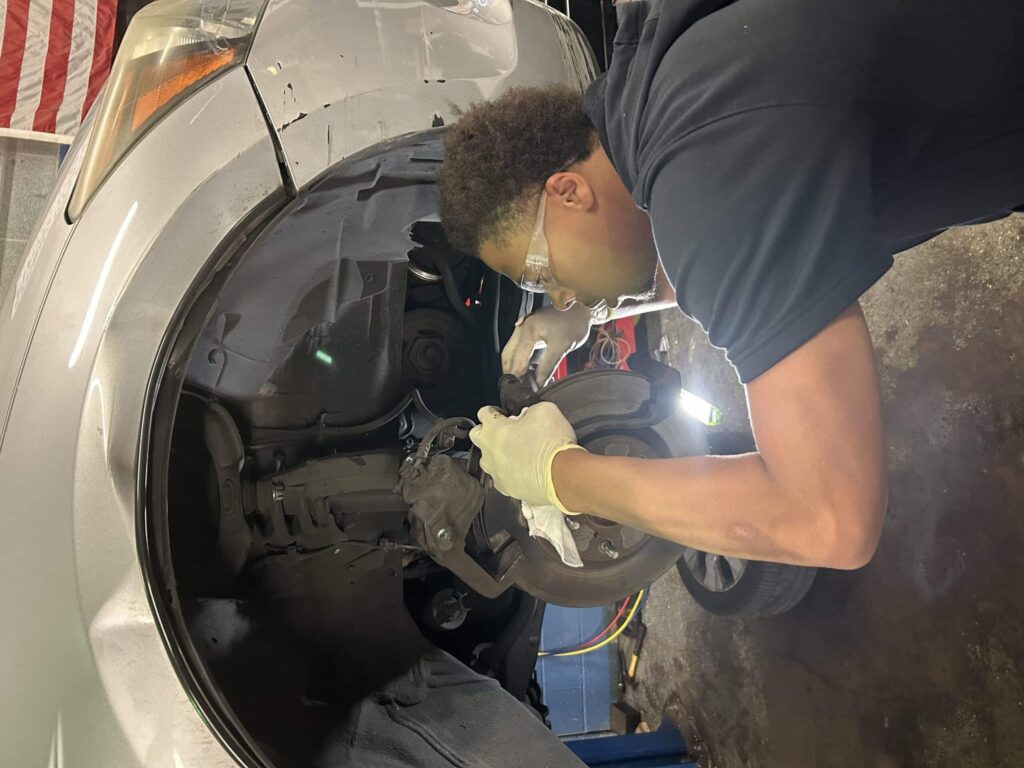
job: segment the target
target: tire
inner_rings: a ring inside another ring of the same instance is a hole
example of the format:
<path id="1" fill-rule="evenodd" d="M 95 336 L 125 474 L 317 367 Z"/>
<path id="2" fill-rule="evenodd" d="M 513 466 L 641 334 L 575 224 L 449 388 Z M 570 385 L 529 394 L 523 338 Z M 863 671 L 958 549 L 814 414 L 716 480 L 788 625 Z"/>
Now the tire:
<path id="1" fill-rule="evenodd" d="M 686 558 L 680 558 L 676 566 L 686 588 L 701 607 L 716 615 L 735 618 L 767 617 L 784 613 L 798 604 L 809 591 L 818 569 L 756 561 L 745 561 L 745 569 L 736 583 L 723 591 L 710 590 L 698 577 L 687 563 Z"/>

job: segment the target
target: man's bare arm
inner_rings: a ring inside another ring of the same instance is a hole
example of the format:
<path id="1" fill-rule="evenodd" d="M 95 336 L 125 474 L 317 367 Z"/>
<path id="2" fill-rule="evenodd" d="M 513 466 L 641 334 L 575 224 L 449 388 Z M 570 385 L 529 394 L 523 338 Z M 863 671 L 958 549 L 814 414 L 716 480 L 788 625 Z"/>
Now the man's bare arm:
<path id="1" fill-rule="evenodd" d="M 599 456 L 570 450 L 555 457 L 552 476 L 557 496 L 568 509 L 608 518 L 702 550 L 751 559 L 838 568 L 857 568 L 868 562 L 876 548 L 887 504 L 887 486 L 878 381 L 870 339 L 859 305 L 854 304 L 811 340 L 746 387 L 758 452 L 736 457 L 696 457 L 662 460 Z"/>

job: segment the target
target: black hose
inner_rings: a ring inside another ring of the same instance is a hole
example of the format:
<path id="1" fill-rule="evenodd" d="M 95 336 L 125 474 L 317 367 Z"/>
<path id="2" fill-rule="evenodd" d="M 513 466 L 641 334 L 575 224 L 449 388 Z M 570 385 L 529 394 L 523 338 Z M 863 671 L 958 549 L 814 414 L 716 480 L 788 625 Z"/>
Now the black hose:
<path id="1" fill-rule="evenodd" d="M 454 429 L 456 437 L 465 438 L 471 429 L 475 426 L 475 422 L 467 417 L 454 417 L 439 421 L 430 428 L 421 442 L 414 456 L 417 463 L 421 463 L 426 460 L 433 443 L 441 434 L 450 429 Z"/>
<path id="2" fill-rule="evenodd" d="M 448 299 L 459 316 L 468 326 L 475 329 L 475 319 L 472 313 L 465 304 L 463 299 L 459 293 L 451 268 L 447 264 L 439 263 L 438 265 L 441 272 L 443 285 Z"/>
<path id="3" fill-rule="evenodd" d="M 494 302 L 493 325 L 493 337 L 495 352 L 500 355 L 501 351 L 499 328 L 500 300 L 501 296 L 501 283 L 502 277 L 500 273 L 495 272 L 495 285 Z"/>

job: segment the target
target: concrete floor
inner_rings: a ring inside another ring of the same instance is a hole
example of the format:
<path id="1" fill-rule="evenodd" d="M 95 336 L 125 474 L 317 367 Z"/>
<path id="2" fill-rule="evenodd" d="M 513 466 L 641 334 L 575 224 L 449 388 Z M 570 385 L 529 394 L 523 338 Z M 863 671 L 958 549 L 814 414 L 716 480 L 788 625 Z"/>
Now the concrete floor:
<path id="1" fill-rule="evenodd" d="M 678 724 L 700 753 L 703 768 L 764 767 L 1018 767 L 1024 764 L 1024 253 L 1024 215 L 996 223 L 950 232 L 898 257 L 896 267 L 861 300 L 878 350 L 888 439 L 892 506 L 875 560 L 858 572 L 823 571 L 803 604 L 787 615 L 767 620 L 738 621 L 715 618 L 695 606 L 674 571 L 654 585 L 646 615 L 650 630 L 634 702 L 655 722 L 662 711 Z M 685 371 L 688 387 L 726 408 L 726 428 L 746 428 L 744 398 L 731 370 L 685 317 L 663 320 L 672 361 Z"/>

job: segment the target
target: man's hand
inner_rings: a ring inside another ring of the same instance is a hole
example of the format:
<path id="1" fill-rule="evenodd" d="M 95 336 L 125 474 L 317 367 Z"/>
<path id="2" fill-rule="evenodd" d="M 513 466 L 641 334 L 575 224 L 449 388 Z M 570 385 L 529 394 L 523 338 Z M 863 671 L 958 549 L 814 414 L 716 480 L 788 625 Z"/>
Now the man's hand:
<path id="1" fill-rule="evenodd" d="M 524 410 L 519 416 L 506 417 L 492 406 L 483 407 L 478 414 L 479 424 L 470 433 L 470 439 L 482 452 L 480 467 L 493 478 L 496 489 L 504 495 L 525 501 L 536 506 L 552 505 L 567 513 L 555 494 L 551 479 L 551 465 L 556 455 L 566 450 L 583 449 L 577 445 L 575 431 L 555 404 L 548 402 L 542 402 Z"/>
<path id="2" fill-rule="evenodd" d="M 576 302 L 563 312 L 552 306 L 545 307 L 523 319 L 517 327 L 503 351 L 501 357 L 503 372 L 521 377 L 525 376 L 533 353 L 539 347 L 545 348 L 536 372 L 537 385 L 543 386 L 548 382 L 558 365 L 565 356 L 582 345 L 588 338 L 593 320 L 591 312 L 580 302 Z M 655 294 L 644 299 L 626 299 L 611 311 L 610 318 L 618 319 L 677 306 L 674 289 L 660 262 L 654 280 Z"/>
<path id="3" fill-rule="evenodd" d="M 589 336 L 591 325 L 591 313 L 585 306 L 577 302 L 563 312 L 552 306 L 547 306 L 524 318 L 517 326 L 502 353 L 502 372 L 522 377 L 526 374 L 533 352 L 539 347 L 545 348 L 536 371 L 536 382 L 542 386 L 548 381 L 563 358 L 584 343 Z"/>

